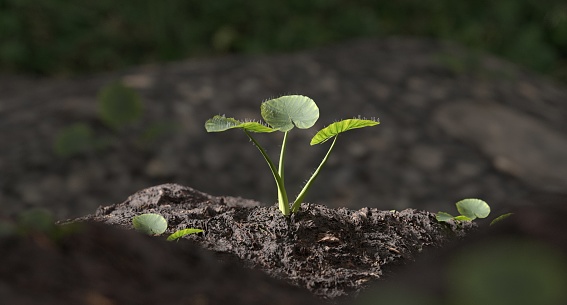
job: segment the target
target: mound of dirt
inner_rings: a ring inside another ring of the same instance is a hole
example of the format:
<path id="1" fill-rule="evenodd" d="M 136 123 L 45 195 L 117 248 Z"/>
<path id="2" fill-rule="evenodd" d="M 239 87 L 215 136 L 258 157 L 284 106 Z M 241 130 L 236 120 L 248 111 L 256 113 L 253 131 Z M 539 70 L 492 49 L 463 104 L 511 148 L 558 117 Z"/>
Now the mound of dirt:
<path id="1" fill-rule="evenodd" d="M 165 184 L 143 190 L 131 196 L 122 203 L 99 208 L 96 214 L 79 219 L 94 221 L 131 228 L 132 217 L 145 213 L 159 213 L 167 219 L 169 224 L 168 233 L 187 228 L 199 228 L 204 230 L 203 234 L 185 236 L 206 249 L 212 250 L 224 257 L 237 258 L 248 267 L 262 270 L 273 277 L 282 279 L 296 286 L 306 288 L 319 297 L 329 300 L 354 295 L 372 281 L 381 277 L 389 266 L 403 264 L 411 261 L 426 248 L 439 247 L 452 239 L 462 237 L 475 227 L 472 223 L 454 224 L 441 224 L 436 221 L 434 215 L 428 212 L 409 209 L 401 211 L 384 211 L 367 208 L 352 210 L 344 208 L 333 209 L 317 204 L 303 204 L 301 211 L 286 219 L 275 206 L 264 207 L 253 201 L 235 197 L 216 197 L 177 184 Z"/>

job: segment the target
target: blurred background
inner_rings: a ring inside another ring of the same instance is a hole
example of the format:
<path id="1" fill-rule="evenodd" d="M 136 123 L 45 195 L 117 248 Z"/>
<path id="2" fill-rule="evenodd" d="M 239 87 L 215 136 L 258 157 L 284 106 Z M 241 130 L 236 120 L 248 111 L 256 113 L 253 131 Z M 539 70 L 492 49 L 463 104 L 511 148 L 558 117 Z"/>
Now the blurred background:
<path id="1" fill-rule="evenodd" d="M 426 304 L 422 297 L 439 304 L 440 278 L 452 278 L 444 292 L 451 301 L 490 304 L 564 304 L 565 242 L 549 242 L 563 236 L 565 208 L 556 211 L 547 206 L 567 206 L 567 1 L 561 0 L 410 0 L 388 1 L 350 0 L 298 0 L 276 1 L 252 0 L 120 0 L 0 0 L 0 214 L 12 215 L 34 206 L 51 210 L 58 220 L 92 214 L 98 206 L 121 202 L 136 191 L 162 183 L 179 183 L 215 195 L 243 196 L 269 204 L 276 203 L 275 184 L 263 159 L 242 132 L 207 134 L 203 127 L 205 120 L 220 113 L 240 119 L 260 119 L 259 106 L 266 99 L 289 93 L 305 94 L 317 102 L 322 114 L 314 130 L 340 119 L 358 116 L 379 117 L 381 125 L 343 135 L 306 200 L 335 207 L 395 209 L 414 208 L 455 213 L 454 202 L 470 196 L 484 199 L 494 208 L 491 217 L 525 206 L 537 207 L 512 217 L 518 236 L 530 236 L 548 244 L 543 247 L 501 239 L 489 248 L 473 245 L 465 251 L 450 249 L 434 264 L 429 262 L 399 278 L 402 285 L 381 287 L 360 300 L 360 305 L 390 298 L 398 304 Z M 328 148 L 308 146 L 313 130 L 291 133 L 285 173 L 291 198 L 300 188 Z M 276 159 L 282 135 L 272 134 L 256 137 Z M 448 267 L 438 262 L 455 253 L 458 260 Z M 550 246 L 563 246 L 559 255 Z M 431 286 L 422 296 L 419 290 Z"/>
<path id="2" fill-rule="evenodd" d="M 255 54 L 278 53 L 310 48 L 357 37 L 400 35 L 422 36 L 457 42 L 471 49 L 487 51 L 534 70 L 567 81 L 567 5 L 561 0 L 506 0 L 496 1 L 405 0 L 385 3 L 365 0 L 317 0 L 311 1 L 291 0 L 278 2 L 221 0 L 211 2 L 187 0 L 153 1 L 82 1 L 47 0 L 38 2 L 29 0 L 3 0 L 0 4 L 0 67 L 2 71 L 44 76 L 67 76 L 99 71 L 112 70 L 145 63 L 174 61 L 194 57 L 211 57 L 234 53 Z"/>
<path id="3" fill-rule="evenodd" d="M 275 186 L 264 161 L 241 133 L 206 135 L 202 126 L 206 119 L 217 114 L 258 120 L 261 101 L 287 93 L 305 94 L 315 99 L 322 111 L 317 129 L 341 118 L 357 116 L 379 117 L 383 123 L 372 131 L 361 131 L 345 137 L 307 200 L 334 206 L 394 208 L 453 209 L 453 203 L 465 196 L 481 197 L 503 210 L 510 204 L 563 200 L 567 183 L 562 175 L 567 170 L 565 161 L 567 56 L 567 4 L 560 0 L 408 0 L 384 2 L 362 0 L 214 1 L 172 0 L 168 1 L 0 0 L 0 206 L 10 214 L 35 205 L 53 210 L 60 219 L 94 212 L 97 206 L 120 202 L 137 190 L 160 183 L 175 182 L 217 195 L 244 196 L 270 204 L 275 201 Z M 300 188 L 327 149 L 305 145 L 314 132 L 299 132 L 290 144 L 289 177 L 291 193 Z M 478 121 L 488 116 L 472 104 L 498 107 L 488 122 Z M 276 135 L 260 138 L 276 154 L 280 139 Z M 526 143 L 521 135 L 509 144 L 505 140 L 508 130 L 530 136 Z M 469 103 L 462 107 L 446 108 L 456 102 Z M 495 121 L 504 122 L 504 127 L 488 124 Z M 526 131 L 515 127 L 525 121 Z"/>

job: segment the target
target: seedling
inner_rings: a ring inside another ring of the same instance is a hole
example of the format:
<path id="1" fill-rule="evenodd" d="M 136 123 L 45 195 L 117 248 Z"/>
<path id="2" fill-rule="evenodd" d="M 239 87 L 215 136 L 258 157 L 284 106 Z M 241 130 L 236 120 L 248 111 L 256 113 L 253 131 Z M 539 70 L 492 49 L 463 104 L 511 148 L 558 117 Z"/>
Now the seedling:
<path id="1" fill-rule="evenodd" d="M 460 215 L 454 216 L 445 212 L 438 212 L 436 215 L 436 219 L 439 221 L 457 220 L 462 221 L 471 221 L 477 218 L 486 218 L 490 213 L 490 207 L 485 201 L 478 199 L 465 199 L 458 202 L 456 204 L 457 209 Z"/>
<path id="2" fill-rule="evenodd" d="M 490 213 L 490 207 L 485 201 L 478 199 L 471 198 L 467 199 L 463 199 L 455 204 L 460 215 L 454 216 L 445 212 L 438 212 L 436 215 L 436 219 L 440 222 L 446 222 L 450 220 L 465 221 L 470 221 L 474 220 L 478 218 L 486 218 Z M 501 215 L 491 221 L 490 225 L 492 225 L 503 220 L 512 215 L 512 213 L 508 213 Z"/>
<path id="3" fill-rule="evenodd" d="M 152 213 L 148 213 L 133 217 L 132 222 L 135 229 L 146 234 L 151 235 L 160 235 L 164 233 L 167 228 L 167 221 L 164 217 L 159 214 Z M 166 240 L 171 241 L 176 240 L 186 235 L 199 233 L 204 231 L 200 229 L 191 228 L 179 230 L 168 236 Z"/>
<path id="4" fill-rule="evenodd" d="M 289 95 L 269 100 L 261 104 L 261 115 L 266 123 L 248 120 L 242 121 L 218 115 L 206 121 L 205 128 L 208 132 L 220 132 L 235 128 L 242 129 L 258 149 L 266 161 L 274 177 L 278 192 L 278 206 L 283 215 L 287 216 L 298 211 L 307 192 L 325 164 L 335 144 L 339 134 L 349 130 L 378 125 L 379 121 L 375 119 L 348 119 L 333 123 L 317 132 L 311 140 L 311 145 L 321 144 L 333 138 L 332 144 L 319 165 L 297 196 L 295 200 L 290 204 L 284 182 L 284 162 L 288 133 L 295 127 L 302 129 L 307 129 L 313 126 L 319 117 L 319 109 L 313 100 L 305 96 L 299 95 Z M 278 169 L 274 164 L 264 149 L 250 133 L 268 133 L 279 131 L 284 133 L 279 160 Z"/>

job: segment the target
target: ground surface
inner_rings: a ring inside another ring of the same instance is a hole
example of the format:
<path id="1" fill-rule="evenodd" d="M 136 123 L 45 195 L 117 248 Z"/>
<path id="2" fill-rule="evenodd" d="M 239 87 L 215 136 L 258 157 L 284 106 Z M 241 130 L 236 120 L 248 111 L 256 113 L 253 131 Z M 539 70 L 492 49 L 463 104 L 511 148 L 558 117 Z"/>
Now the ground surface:
<path id="1" fill-rule="evenodd" d="M 12 213 L 31 206 L 43 206 L 55 212 L 59 219 L 90 214 L 99 206 L 123 201 L 129 194 L 149 186 L 172 182 L 191 186 L 211 194 L 239 196 L 256 199 L 269 206 L 276 201 L 275 186 L 265 162 L 243 134 L 237 130 L 219 134 L 206 134 L 203 123 L 215 114 L 258 119 L 260 102 L 290 92 L 313 97 L 322 112 L 316 129 L 339 119 L 357 116 L 378 117 L 382 123 L 377 127 L 349 132 L 339 140 L 326 166 L 306 198 L 310 202 L 334 207 L 395 209 L 416 208 L 434 212 L 453 209 L 453 203 L 465 197 L 482 197 L 494 207 L 502 209 L 535 202 L 533 194 L 552 194 L 564 199 L 567 186 L 567 90 L 551 81 L 487 55 L 475 55 L 450 45 L 425 39 L 392 38 L 353 41 L 322 49 L 265 57 L 230 57 L 201 61 L 189 61 L 160 66 L 152 66 L 68 80 L 31 79 L 2 75 L 0 83 L 0 166 L 0 208 Z M 96 99 L 98 89 L 115 80 L 120 80 L 140 93 L 146 107 L 142 123 L 124 132 L 114 132 L 103 126 L 98 118 Z M 327 147 L 309 147 L 309 141 L 315 129 L 290 134 L 286 172 L 290 194 L 298 190 L 319 162 Z M 51 149 L 58 132 L 76 122 L 87 123 L 97 136 L 111 142 L 106 148 L 70 158 L 59 158 Z M 138 140 L 147 128 L 157 123 L 173 123 L 177 128 L 141 145 Z M 276 159 L 282 134 L 271 134 L 257 137 Z"/>
<path id="2" fill-rule="evenodd" d="M 288 222 L 276 220 L 277 211 L 256 206 L 254 201 L 231 197 L 215 197 L 179 185 L 162 185 L 138 192 L 120 204 L 101 208 L 96 214 L 84 217 L 110 223 L 77 222 L 58 230 L 29 231 L 20 236 L 0 236 L 0 255 L 0 299 L 7 304 L 76 304 L 99 305 L 126 304 L 336 304 L 365 305 L 379 302 L 391 304 L 463 304 L 463 296 L 473 304 L 564 304 L 567 299 L 567 243 L 565 221 L 566 205 L 520 208 L 515 214 L 493 227 L 486 226 L 439 248 L 433 248 L 450 236 L 461 235 L 463 230 L 452 231 L 433 222 L 429 213 L 417 211 L 388 212 L 365 209 L 354 211 L 343 209 L 330 210 L 324 207 L 310 205 Z M 149 237 L 137 232 L 118 228 L 128 225 L 129 215 L 157 210 L 170 218 L 171 230 L 190 223 L 205 224 L 205 233 L 176 242 L 165 242 L 162 237 Z M 329 299 L 316 298 L 306 290 L 287 283 L 307 287 L 319 295 L 337 296 L 349 293 L 348 297 Z M 343 281 L 335 276 L 351 276 L 360 280 L 352 282 Z M 282 264 L 270 267 L 274 258 L 282 258 Z M 242 267 L 256 267 L 270 273 L 271 277 L 257 270 Z M 369 266 L 363 263 L 370 256 L 374 256 Z M 215 253 L 204 250 L 202 246 L 220 251 Z M 358 297 L 354 291 L 367 286 Z M 305 277 L 303 282 L 289 275 Z M 345 231 L 344 226 L 350 224 L 352 231 Z M 318 226 L 304 230 L 312 222 Z M 379 274 L 383 280 L 371 281 Z M 267 211 L 261 219 L 253 218 Z M 249 244 L 259 239 L 263 244 Z"/>
<path id="3" fill-rule="evenodd" d="M 300 212 L 287 219 L 274 207 L 261 207 L 259 203 L 232 197 L 213 197 L 190 188 L 172 184 L 166 184 L 143 190 L 131 196 L 123 203 L 104 207 L 85 219 L 132 228 L 132 217 L 145 213 L 157 213 L 163 215 L 169 222 L 168 233 L 187 228 L 201 228 L 205 233 L 187 237 L 205 248 L 224 254 L 240 258 L 247 267 L 260 269 L 273 276 L 309 290 L 319 297 L 330 299 L 352 295 L 382 275 L 384 267 L 410 262 L 426 248 L 440 247 L 450 240 L 461 237 L 474 228 L 469 222 L 459 226 L 438 223 L 431 213 L 416 210 L 386 211 L 364 208 L 356 211 L 343 208 L 333 209 L 324 206 L 311 204 L 304 205 Z"/>

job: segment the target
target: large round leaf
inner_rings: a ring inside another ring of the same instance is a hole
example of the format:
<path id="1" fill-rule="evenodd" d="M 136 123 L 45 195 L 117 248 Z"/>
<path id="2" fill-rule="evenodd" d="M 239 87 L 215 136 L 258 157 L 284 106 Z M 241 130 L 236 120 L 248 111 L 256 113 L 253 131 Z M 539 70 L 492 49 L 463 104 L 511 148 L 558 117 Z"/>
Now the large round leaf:
<path id="1" fill-rule="evenodd" d="M 313 100 L 305 96 L 299 95 L 289 95 L 266 101 L 261 106 L 261 114 L 265 121 L 273 128 L 281 131 L 286 132 L 294 128 L 295 126 L 301 129 L 306 129 L 312 127 L 319 117 L 319 109 Z"/>
<path id="2" fill-rule="evenodd" d="M 470 199 L 465 199 L 458 202 L 456 204 L 457 209 L 461 215 L 465 216 L 473 220 L 477 218 L 486 218 L 490 213 L 490 207 L 485 201 L 478 199 L 468 198 Z"/>
<path id="3" fill-rule="evenodd" d="M 167 222 L 165 218 L 159 214 L 152 213 L 148 213 L 133 217 L 132 222 L 135 229 L 149 235 L 158 235 L 164 233 L 167 228 Z"/>
<path id="4" fill-rule="evenodd" d="M 242 122 L 237 120 L 233 118 L 227 118 L 224 116 L 217 115 L 212 118 L 206 121 L 205 125 L 205 129 L 209 132 L 220 132 L 225 131 L 229 129 L 238 128 L 253 132 L 272 132 L 276 130 L 257 122 Z"/>
<path id="5" fill-rule="evenodd" d="M 319 131 L 312 139 L 310 144 L 313 145 L 322 143 L 335 136 L 339 134 L 349 130 L 361 128 L 378 125 L 379 121 L 378 120 L 358 119 L 347 119 L 337 122 L 333 123 Z"/>

